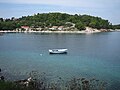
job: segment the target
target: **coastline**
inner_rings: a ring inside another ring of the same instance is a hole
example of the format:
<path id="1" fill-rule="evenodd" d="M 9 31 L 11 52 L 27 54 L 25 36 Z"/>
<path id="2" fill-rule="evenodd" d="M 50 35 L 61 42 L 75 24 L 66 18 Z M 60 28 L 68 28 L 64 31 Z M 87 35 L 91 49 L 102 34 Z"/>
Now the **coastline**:
<path id="1" fill-rule="evenodd" d="M 120 29 L 116 29 L 115 31 L 120 32 Z"/>
<path id="2" fill-rule="evenodd" d="M 77 34 L 82 33 L 80 34 L 85 33 L 97 33 L 102 32 L 98 30 L 94 31 L 88 31 L 84 30 L 80 31 L 20 31 L 12 30 L 14 31 L 7 30 L 5 31 L 1 30 L 0 33 L 79 33 Z"/>
<path id="3" fill-rule="evenodd" d="M 96 33 L 103 32 L 114 32 L 115 31 L 120 32 L 120 29 L 113 30 L 111 29 L 99 29 L 99 30 L 94 28 L 88 27 L 87 26 L 85 30 L 78 31 L 80 30 L 65 30 L 67 31 L 61 30 L 39 30 L 37 31 L 29 29 L 24 31 L 20 30 L 0 30 L 0 33 L 67 33 L 65 34 L 70 33 L 84 34 Z"/>

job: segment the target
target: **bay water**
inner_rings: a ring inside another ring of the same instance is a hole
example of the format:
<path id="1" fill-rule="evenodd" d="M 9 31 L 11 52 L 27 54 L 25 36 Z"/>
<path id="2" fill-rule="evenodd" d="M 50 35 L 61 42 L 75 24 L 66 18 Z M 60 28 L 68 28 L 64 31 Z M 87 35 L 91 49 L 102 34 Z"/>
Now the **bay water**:
<path id="1" fill-rule="evenodd" d="M 25 76 L 27 76 L 29 72 L 33 71 L 37 71 L 41 73 L 44 72 L 51 76 L 55 77 L 59 76 L 65 79 L 68 78 L 75 77 L 96 78 L 105 81 L 107 81 L 109 86 L 108 90 L 119 90 L 120 88 L 120 32 L 102 32 L 104 33 L 86 34 L 54 34 L 34 33 L 6 33 L 0 36 L 0 67 L 6 75 L 7 79 L 16 79 Z M 62 54 L 53 55 L 49 54 L 48 50 L 55 48 L 67 48 L 69 53 L 60 55 Z"/>

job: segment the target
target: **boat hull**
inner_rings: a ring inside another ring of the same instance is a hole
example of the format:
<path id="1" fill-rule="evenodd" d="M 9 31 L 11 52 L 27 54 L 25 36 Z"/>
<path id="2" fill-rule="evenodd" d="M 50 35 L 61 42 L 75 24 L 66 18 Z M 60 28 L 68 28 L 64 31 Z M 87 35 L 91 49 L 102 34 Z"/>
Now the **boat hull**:
<path id="1" fill-rule="evenodd" d="M 67 54 L 67 49 L 53 49 L 49 50 L 49 53 L 52 54 Z"/>
<path id="2" fill-rule="evenodd" d="M 59 53 L 55 52 L 57 53 L 53 52 L 49 52 L 49 54 L 67 54 L 67 52 L 57 52 Z"/>

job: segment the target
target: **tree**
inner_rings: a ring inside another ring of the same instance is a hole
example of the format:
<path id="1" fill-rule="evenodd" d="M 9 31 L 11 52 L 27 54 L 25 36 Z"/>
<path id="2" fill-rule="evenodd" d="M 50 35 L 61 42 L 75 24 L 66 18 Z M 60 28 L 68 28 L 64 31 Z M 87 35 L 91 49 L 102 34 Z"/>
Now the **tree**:
<path id="1" fill-rule="evenodd" d="M 15 20 L 14 21 L 14 17 L 10 18 L 12 19 L 7 19 L 3 20 L 3 18 L 0 18 L 0 29 L 3 30 L 10 30 L 14 29 L 19 28 L 22 26 L 23 26 L 27 25 L 25 26 L 36 27 L 45 27 L 56 26 L 54 25 L 59 26 L 66 26 L 66 24 L 64 23 L 68 22 L 76 24 L 76 26 L 74 26 L 80 30 L 84 30 L 86 26 L 87 26 L 99 29 L 103 28 L 105 29 L 113 27 L 116 28 L 120 27 L 118 26 L 111 26 L 111 25 L 108 20 L 105 20 L 99 17 L 96 17 L 88 15 L 80 15 L 74 14 L 76 15 L 71 15 L 64 13 L 41 13 L 43 14 L 37 13 L 39 14 L 35 14 L 32 16 L 22 16 L 22 17 Z"/>
<path id="2" fill-rule="evenodd" d="M 0 18 L 0 22 L 3 22 L 3 18 Z"/>
<path id="3" fill-rule="evenodd" d="M 80 30 L 85 30 L 85 28 L 84 24 L 80 23 L 82 22 L 77 22 L 79 23 L 76 23 L 75 27 Z"/>

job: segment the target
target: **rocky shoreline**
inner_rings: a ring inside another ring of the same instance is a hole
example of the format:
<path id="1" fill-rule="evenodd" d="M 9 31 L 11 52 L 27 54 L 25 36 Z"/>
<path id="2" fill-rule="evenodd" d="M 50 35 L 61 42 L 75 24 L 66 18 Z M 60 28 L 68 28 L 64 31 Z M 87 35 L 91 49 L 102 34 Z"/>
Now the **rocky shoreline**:
<path id="1" fill-rule="evenodd" d="M 0 30 L 0 33 L 79 33 L 77 34 L 82 33 L 84 34 L 85 32 L 85 34 L 92 33 L 107 32 L 114 31 L 120 31 L 120 30 L 116 30 L 106 29 L 100 29 L 100 30 L 88 27 L 86 27 L 86 30 L 80 30 L 82 31 L 76 30 L 69 30 L 65 31 L 63 30 L 52 30 L 54 31 L 50 30 L 40 30 L 42 31 L 38 30 L 40 31 L 30 30 L 23 31 L 19 30 Z"/>
<path id="2" fill-rule="evenodd" d="M 12 30 L 14 31 L 7 30 L 5 31 L 1 30 L 0 33 L 79 33 L 77 34 L 82 33 L 95 33 L 102 32 L 98 30 L 96 31 L 84 31 L 86 30 L 80 31 L 48 31 L 50 30 L 46 31 L 42 30 L 44 31 L 18 31 Z"/>

